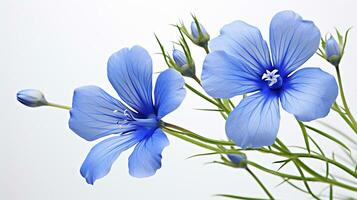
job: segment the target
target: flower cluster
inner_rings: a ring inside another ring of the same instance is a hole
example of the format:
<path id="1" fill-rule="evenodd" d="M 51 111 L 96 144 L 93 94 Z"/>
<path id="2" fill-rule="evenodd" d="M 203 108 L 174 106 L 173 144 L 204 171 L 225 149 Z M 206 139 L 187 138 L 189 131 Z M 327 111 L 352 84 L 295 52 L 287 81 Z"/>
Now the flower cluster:
<path id="1" fill-rule="evenodd" d="M 309 181 L 319 182 L 334 187 L 338 187 L 352 191 L 357 191 L 357 187 L 350 185 L 330 174 L 329 165 L 334 165 L 354 178 L 357 178 L 355 170 L 340 163 L 333 158 L 328 158 L 307 130 L 317 133 L 350 152 L 348 145 L 335 137 L 305 123 L 327 116 L 331 110 L 336 111 L 349 126 L 353 132 L 357 134 L 357 123 L 349 109 L 343 90 L 339 65 L 345 50 L 347 33 L 343 36 L 337 31 L 338 42 L 333 37 L 322 39 L 319 29 L 312 21 L 305 20 L 294 11 L 283 11 L 276 14 L 271 20 L 269 34 L 269 48 L 259 29 L 245 22 L 238 20 L 223 26 L 218 36 L 210 40 L 210 35 L 194 15 L 190 34 L 182 22 L 176 26 L 180 37 L 170 54 L 165 49 L 163 43 L 156 37 L 168 69 L 160 73 L 153 90 L 152 81 L 153 68 L 150 54 L 142 47 L 124 48 L 112 54 L 107 63 L 108 79 L 120 98 L 116 99 L 97 86 L 85 86 L 75 89 L 71 108 L 48 102 L 39 90 L 22 90 L 17 95 L 17 100 L 29 107 L 50 106 L 70 110 L 69 128 L 80 137 L 88 141 L 103 139 L 92 148 L 83 163 L 79 173 L 91 184 L 108 174 L 112 165 L 122 152 L 135 147 L 128 160 L 129 174 L 139 178 L 151 176 L 161 167 L 162 151 L 169 143 L 167 134 L 174 136 L 206 149 L 211 152 L 192 156 L 220 155 L 220 160 L 212 162 L 247 170 L 261 187 L 270 199 L 275 199 L 251 169 L 253 167 L 282 178 L 289 183 L 290 179 L 304 182 L 307 192 L 314 198 L 318 198 L 308 185 Z M 164 121 L 164 117 L 178 108 L 185 98 L 186 92 L 185 88 L 212 104 L 216 108 L 200 110 L 217 112 L 226 120 L 225 125 L 226 140 L 216 140 Z M 278 138 L 280 119 L 280 107 L 295 117 L 302 132 L 305 143 L 304 149 L 307 153 L 297 153 L 293 151 Z M 294 163 L 300 175 L 293 175 L 266 168 L 247 157 L 249 150 L 283 158 L 273 163 L 282 163 L 281 168 L 288 163 Z M 334 76 L 317 67 L 301 67 L 316 53 L 336 67 L 338 84 Z M 196 75 L 196 66 L 188 43 L 189 39 L 194 44 L 204 49 L 207 54 L 203 62 L 201 78 Z M 326 176 L 321 175 L 303 162 L 303 158 L 315 159 L 326 165 Z M 187 82 L 184 77 L 195 79 L 197 87 L 202 87 L 204 93 Z M 231 98 L 242 95 L 242 100 L 236 104 Z M 311 150 L 310 142 L 315 145 L 319 152 Z M 336 103 L 340 91 L 342 105 Z M 307 173 L 312 177 L 306 177 L 303 173 Z M 334 195 L 330 191 L 330 199 Z"/>

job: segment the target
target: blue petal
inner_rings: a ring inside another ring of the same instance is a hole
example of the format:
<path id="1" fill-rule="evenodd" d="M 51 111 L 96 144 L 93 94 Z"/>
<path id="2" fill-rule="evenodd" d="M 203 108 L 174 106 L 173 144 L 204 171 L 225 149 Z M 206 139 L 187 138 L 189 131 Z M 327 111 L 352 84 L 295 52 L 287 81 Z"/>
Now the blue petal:
<path id="1" fill-rule="evenodd" d="M 279 73 L 284 76 L 284 75 L 288 75 L 299 67 L 304 63 L 315 53 L 319 46 L 320 38 L 320 33 L 319 29 L 315 26 L 313 22 L 304 20 L 297 14 L 292 11 L 283 11 L 276 14 L 273 18 L 270 25 L 270 44 L 274 66 L 279 69 Z"/>
<path id="2" fill-rule="evenodd" d="M 168 69 L 160 74 L 156 82 L 154 94 L 155 98 L 155 106 L 158 120 L 160 119 L 169 113 L 175 110 L 182 102 L 186 94 L 186 92 L 183 87 L 185 82 L 181 75 L 173 69 Z"/>
<path id="3" fill-rule="evenodd" d="M 187 60 L 186 56 L 182 51 L 175 49 L 174 48 L 172 55 L 174 60 L 177 66 L 178 65 L 180 67 L 181 67 L 187 64 Z"/>
<path id="4" fill-rule="evenodd" d="M 242 21 L 236 21 L 224 26 L 221 30 L 221 35 L 210 42 L 210 47 L 212 51 L 216 51 L 221 50 L 243 61 L 253 69 L 257 73 L 261 75 L 265 72 L 265 69 L 271 67 L 271 64 L 269 50 L 266 41 L 264 41 L 259 30 L 255 27 L 248 24 Z"/>
<path id="5" fill-rule="evenodd" d="M 259 92 L 243 99 L 239 104 L 230 114 L 227 119 L 226 124 L 226 132 L 227 136 L 235 142 L 239 146 L 243 148 L 256 148 L 273 144 L 276 138 L 278 132 L 280 119 L 279 104 L 279 100 L 277 95 L 268 91 L 264 92 Z"/>
<path id="6" fill-rule="evenodd" d="M 125 119 L 123 113 L 126 107 L 117 100 L 108 94 L 100 88 L 96 86 L 86 86 L 78 88 L 74 91 L 72 107 L 70 111 L 69 128 L 81 137 L 85 139 L 90 141 L 112 134 L 116 134 L 121 132 L 117 123 L 120 120 Z M 118 112 L 113 112 L 116 110 Z"/>
<path id="7" fill-rule="evenodd" d="M 208 94 L 213 97 L 218 98 L 230 98 L 239 95 L 255 91 L 259 89 L 261 81 L 260 75 L 255 73 L 248 65 L 234 57 L 229 55 L 222 51 L 215 51 L 207 55 L 203 65 L 202 76 L 202 83 L 203 87 Z"/>
<path id="8" fill-rule="evenodd" d="M 163 150 L 169 143 L 167 136 L 163 133 L 161 129 L 156 129 L 154 133 L 150 136 L 148 136 L 144 139 L 137 145 L 132 153 L 129 158 L 129 171 L 130 175 L 139 178 L 148 177 L 154 175 L 157 170 L 161 167 L 161 161 L 162 157 L 161 154 Z"/>
<path id="9" fill-rule="evenodd" d="M 139 142 L 146 133 L 141 130 L 133 133 L 116 136 L 106 139 L 102 141 L 93 147 L 87 156 L 81 167 L 80 171 L 82 176 L 86 179 L 87 183 L 92 184 L 98 179 L 103 177 L 108 174 L 114 161 L 116 160 L 121 153 Z"/>
<path id="10" fill-rule="evenodd" d="M 135 46 L 130 49 L 124 48 L 117 52 L 111 55 L 108 61 L 108 77 L 112 85 L 115 89 L 122 100 L 132 108 L 141 114 L 145 115 L 149 115 L 153 113 L 152 90 L 152 61 L 150 56 L 147 51 L 143 48 L 139 46 Z"/>
<path id="11" fill-rule="evenodd" d="M 290 77 L 288 79 L 283 90 L 280 98 L 281 98 L 282 107 L 288 112 L 294 114 L 297 119 L 303 121 L 310 121 L 319 118 L 325 117 L 329 113 L 330 109 L 338 94 L 338 87 L 335 78 L 330 74 L 325 72 L 318 68 L 304 68 L 296 72 Z"/>

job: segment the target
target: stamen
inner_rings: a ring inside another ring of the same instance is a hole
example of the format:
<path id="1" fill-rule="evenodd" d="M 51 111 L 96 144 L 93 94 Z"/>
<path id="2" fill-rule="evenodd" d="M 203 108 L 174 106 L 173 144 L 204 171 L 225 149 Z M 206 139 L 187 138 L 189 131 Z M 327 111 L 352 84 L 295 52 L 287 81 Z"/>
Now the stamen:
<path id="1" fill-rule="evenodd" d="M 278 82 L 278 78 L 281 76 L 278 74 L 277 75 L 278 71 L 279 70 L 275 69 L 274 70 L 270 72 L 269 70 L 266 70 L 266 74 L 265 72 L 262 76 L 262 80 L 267 81 L 269 84 L 268 83 L 269 87 L 271 87 Z"/>
<path id="2" fill-rule="evenodd" d="M 117 124 L 118 124 L 120 129 L 124 129 L 131 130 L 137 126 L 143 126 L 152 127 L 157 126 L 158 121 L 157 123 L 156 117 L 152 118 L 153 117 L 143 118 L 136 118 L 130 110 L 126 109 L 122 112 L 122 113 L 121 117 L 118 119 Z M 113 113 L 121 113 L 121 111 L 119 110 L 113 110 Z M 125 116 L 122 116 L 123 115 Z"/>

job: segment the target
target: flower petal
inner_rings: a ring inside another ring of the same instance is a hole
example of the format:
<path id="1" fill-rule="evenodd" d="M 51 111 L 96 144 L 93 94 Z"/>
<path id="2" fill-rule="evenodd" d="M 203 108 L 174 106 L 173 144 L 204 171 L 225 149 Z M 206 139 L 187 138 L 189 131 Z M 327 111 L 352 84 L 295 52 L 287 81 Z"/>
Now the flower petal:
<path id="1" fill-rule="evenodd" d="M 96 86 L 85 86 L 76 89 L 74 91 L 72 107 L 70 111 L 69 127 L 73 131 L 78 135 L 83 138 L 90 141 L 112 134 L 116 134 L 121 132 L 117 123 L 120 120 L 126 118 L 123 114 L 126 107 L 119 101 L 108 94 L 103 90 Z"/>
<path id="2" fill-rule="evenodd" d="M 148 177 L 154 175 L 157 170 L 161 167 L 161 161 L 162 157 L 161 154 L 163 150 L 169 143 L 167 136 L 163 133 L 161 129 L 156 129 L 154 133 L 150 136 L 148 136 L 144 139 L 137 145 L 132 153 L 129 158 L 129 174 L 135 177 L 139 178 Z"/>
<path id="3" fill-rule="evenodd" d="M 243 99 L 239 104 L 230 114 L 227 119 L 226 124 L 226 130 L 227 136 L 235 142 L 239 146 L 243 148 L 256 148 L 273 144 L 276 138 L 278 132 L 280 120 L 279 103 L 278 96 L 273 93 L 269 93 L 269 90 L 264 92 L 259 92 Z"/>
<path id="4" fill-rule="evenodd" d="M 320 38 L 320 33 L 319 29 L 315 26 L 313 22 L 304 20 L 296 13 L 292 11 L 283 11 L 276 14 L 273 18 L 270 25 L 270 45 L 272 54 L 272 58 L 274 66 L 279 69 L 279 73 L 282 75 L 288 75 L 299 67 L 304 63 L 315 53 L 319 46 Z"/>
<path id="5" fill-rule="evenodd" d="M 288 78 L 280 97 L 283 108 L 288 112 L 294 114 L 297 119 L 303 121 L 310 121 L 319 118 L 325 117 L 329 113 L 330 109 L 338 94 L 338 87 L 335 78 L 331 75 L 329 73 L 325 72 L 318 68 L 304 68 L 296 72 Z"/>
<path id="6" fill-rule="evenodd" d="M 223 51 L 214 51 L 207 55 L 203 65 L 202 76 L 202 83 L 203 87 L 208 94 L 213 97 L 218 98 L 230 98 L 238 95 L 247 93 L 258 90 L 260 87 L 261 80 L 260 75 L 256 74 L 248 65 L 236 58 L 230 55 Z"/>
<path id="7" fill-rule="evenodd" d="M 108 61 L 108 69 L 107 67 L 109 81 L 115 89 L 122 100 L 131 107 L 139 113 L 144 115 L 148 115 L 153 113 L 152 91 L 152 61 L 150 56 L 147 51 L 143 48 L 139 46 L 135 46 L 130 49 L 124 48 L 117 52 L 111 55 Z"/>
<path id="8" fill-rule="evenodd" d="M 244 62 L 248 65 L 257 73 L 261 75 L 264 73 L 265 69 L 271 67 L 271 64 L 269 50 L 266 41 L 262 37 L 260 32 L 257 28 L 246 23 L 242 21 L 235 21 L 227 25 L 222 28 L 220 33 L 221 35 L 214 39 L 210 43 L 210 48 L 214 51 L 222 50 Z"/>
<path id="9" fill-rule="evenodd" d="M 157 118 L 160 119 L 169 113 L 175 110 L 182 102 L 186 94 L 184 87 L 183 89 L 184 83 L 184 79 L 179 73 L 172 69 L 168 69 L 160 74 L 156 82 L 154 94 L 155 98 L 155 107 L 157 112 Z"/>
<path id="10" fill-rule="evenodd" d="M 121 153 L 134 145 L 140 141 L 145 133 L 146 132 L 142 133 L 142 130 L 138 130 L 137 132 L 116 136 L 106 139 L 102 141 L 93 147 L 87 156 L 81 167 L 80 171 L 82 176 L 86 179 L 87 183 L 92 184 L 98 179 L 103 177 L 108 174 L 114 161 L 116 160 Z"/>

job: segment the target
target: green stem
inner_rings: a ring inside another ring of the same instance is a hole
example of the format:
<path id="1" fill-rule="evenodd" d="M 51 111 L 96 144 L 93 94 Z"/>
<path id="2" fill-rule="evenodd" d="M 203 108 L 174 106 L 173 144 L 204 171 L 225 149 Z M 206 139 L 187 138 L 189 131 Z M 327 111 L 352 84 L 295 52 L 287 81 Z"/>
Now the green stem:
<path id="1" fill-rule="evenodd" d="M 72 107 L 63 105 L 52 103 L 47 103 L 47 106 L 58 108 L 68 110 L 72 109 L 70 108 Z"/>
<path id="2" fill-rule="evenodd" d="M 256 181 L 264 191 L 271 200 L 274 200 L 275 199 L 271 194 L 269 191 L 259 179 L 248 167 L 246 169 L 249 173 Z"/>
<path id="3" fill-rule="evenodd" d="M 281 173 L 274 170 L 271 170 L 263 167 L 257 164 L 247 160 L 246 163 L 255 167 L 271 174 L 285 178 L 297 180 L 321 182 L 331 184 L 343 188 L 354 191 L 357 191 L 357 188 L 354 187 L 334 180 L 323 177 L 324 178 L 310 177 L 304 177 L 304 179 L 298 176 Z M 194 139 L 181 134 L 177 132 L 164 127 L 161 128 L 167 133 L 191 143 L 201 147 L 218 153 L 227 154 L 233 154 L 240 153 L 236 151 L 238 150 L 226 150 L 215 147 Z M 326 158 L 323 158 L 308 154 L 298 154 L 288 155 L 285 153 L 276 152 L 268 150 L 267 150 L 263 148 L 259 149 L 259 151 L 267 153 L 272 153 L 280 156 L 292 158 L 296 159 L 296 157 L 311 157 L 319 159 L 325 161 L 330 161 L 331 163 L 331 160 L 326 160 Z"/>
<path id="4" fill-rule="evenodd" d="M 296 119 L 298 123 L 302 133 L 303 133 L 303 135 L 306 147 L 309 154 L 310 154 L 310 148 L 308 134 L 306 130 L 305 126 L 302 122 L 297 119 Z"/>
<path id="5" fill-rule="evenodd" d="M 355 133 L 357 133 L 357 129 L 354 126 L 350 120 L 340 108 L 338 104 L 335 102 L 331 108 L 340 115 L 351 128 Z"/>
<path id="6" fill-rule="evenodd" d="M 209 97 L 208 97 L 197 90 L 191 86 L 189 84 L 185 83 L 185 86 L 194 93 L 197 94 L 197 95 L 211 103 L 217 107 L 220 108 L 220 105 Z"/>
<path id="7" fill-rule="evenodd" d="M 222 103 L 221 99 L 217 98 L 215 98 L 216 102 L 219 104 L 219 108 L 220 108 L 228 115 L 229 115 L 231 111 Z M 225 119 L 228 117 L 224 117 Z"/>
<path id="8" fill-rule="evenodd" d="M 304 181 L 317 182 L 321 182 L 326 183 L 337 186 L 353 191 L 357 191 L 357 188 L 334 180 L 325 178 L 323 179 L 318 178 L 314 177 L 306 177 L 302 178 L 301 176 L 297 176 L 283 173 L 273 170 L 266 168 L 256 163 L 246 160 L 247 164 L 261 170 L 270 174 L 288 179 Z"/>
<path id="9" fill-rule="evenodd" d="M 224 141 L 212 139 L 202 136 L 186 129 L 166 122 L 162 122 L 163 127 L 168 128 L 172 128 L 181 131 L 180 133 L 188 136 L 202 141 L 205 142 L 218 145 L 234 146 L 236 145 L 232 142 L 228 141 Z M 172 131 L 174 131 L 173 129 Z"/>
<path id="10" fill-rule="evenodd" d="M 200 79 L 195 75 L 192 77 L 200 86 L 202 86 L 201 83 Z"/>
<path id="11" fill-rule="evenodd" d="M 294 180 L 303 180 L 302 177 L 293 175 L 280 172 L 279 171 L 270 169 L 262 166 L 254 162 L 247 160 L 246 162 L 247 164 L 256 168 L 267 173 L 284 178 Z M 320 179 L 313 177 L 305 177 L 305 180 L 312 182 L 319 182 L 320 180 Z"/>
<path id="12" fill-rule="evenodd" d="M 263 149 L 259 149 L 259 151 L 276 155 L 288 158 L 296 159 L 299 158 L 311 158 L 327 162 L 339 168 L 349 174 L 356 178 L 357 178 L 357 174 L 352 170 L 340 163 L 332 159 L 318 155 L 309 154 L 301 153 L 294 153 L 278 152 L 271 150 Z"/>
<path id="13" fill-rule="evenodd" d="M 356 130 L 357 124 L 357 123 L 349 109 L 345 96 L 343 88 L 341 74 L 339 68 L 339 66 L 334 67 L 336 68 L 336 72 L 338 81 L 338 85 L 339 85 L 341 99 L 344 107 L 344 109 L 347 115 L 350 119 L 351 120 L 354 127 Z"/>
<path id="14" fill-rule="evenodd" d="M 220 152 L 222 153 L 224 152 L 220 149 L 204 143 L 191 138 L 185 136 L 181 134 L 171 130 L 164 127 L 162 129 L 167 133 L 174 136 L 191 143 L 206 149 L 211 150 L 216 152 Z"/>

